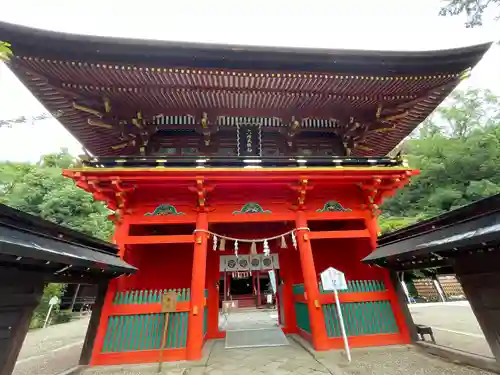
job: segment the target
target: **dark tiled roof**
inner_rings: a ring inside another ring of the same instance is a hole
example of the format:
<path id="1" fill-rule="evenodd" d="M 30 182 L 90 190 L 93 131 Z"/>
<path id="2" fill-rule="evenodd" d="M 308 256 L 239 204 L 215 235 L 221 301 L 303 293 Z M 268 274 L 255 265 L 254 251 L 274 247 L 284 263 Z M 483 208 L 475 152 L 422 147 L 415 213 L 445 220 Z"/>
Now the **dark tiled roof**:
<path id="1" fill-rule="evenodd" d="M 12 44 L 16 56 L 11 62 L 11 69 L 50 111 L 62 113 L 58 120 L 95 155 L 102 156 L 133 154 L 136 150 L 133 146 L 118 150 L 112 148 L 120 136 L 120 129 L 106 129 L 89 126 L 87 120 L 89 115 L 73 108 L 73 100 L 102 105 L 102 96 L 108 97 L 115 109 L 126 117 L 133 116 L 139 109 L 147 119 L 160 113 L 166 116 L 198 115 L 200 110 L 209 112 L 216 117 L 220 115 L 279 117 L 290 113 L 298 117 L 312 117 L 331 118 L 340 113 L 356 116 L 374 115 L 381 104 L 385 108 L 403 107 L 408 111 L 405 116 L 394 122 L 394 129 L 388 133 L 370 132 L 364 143 L 367 147 L 353 150 L 354 156 L 383 156 L 392 149 L 435 109 L 459 82 L 464 72 L 479 61 L 491 44 L 486 44 L 451 50 L 420 52 L 394 52 L 258 47 L 169 42 L 84 36 L 32 29 L 0 22 L 0 36 Z"/>
<path id="2" fill-rule="evenodd" d="M 59 265 L 73 267 L 83 270 L 116 274 L 133 273 L 136 269 L 120 259 L 116 254 L 115 246 L 68 229 L 0 204 L 0 263 L 12 259 L 17 265 L 27 261 L 30 266 L 34 265 L 43 270 L 53 271 L 54 264 Z"/>

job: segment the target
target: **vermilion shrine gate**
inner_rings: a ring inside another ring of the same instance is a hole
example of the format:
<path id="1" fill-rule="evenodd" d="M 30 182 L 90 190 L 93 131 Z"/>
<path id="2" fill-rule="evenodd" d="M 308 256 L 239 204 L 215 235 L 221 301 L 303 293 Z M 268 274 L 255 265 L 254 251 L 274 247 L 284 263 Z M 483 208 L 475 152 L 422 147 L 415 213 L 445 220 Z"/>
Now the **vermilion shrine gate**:
<path id="1" fill-rule="evenodd" d="M 343 347 L 332 294 L 322 291 L 318 273 L 331 266 L 345 272 L 350 289 L 339 294 L 351 347 L 410 343 L 410 335 L 403 308 L 387 270 L 360 263 L 377 245 L 379 205 L 417 173 L 406 166 L 396 150 L 399 143 L 450 93 L 482 56 L 488 45 L 438 52 L 381 52 L 262 48 L 128 40 L 60 34 L 1 24 L 2 37 L 11 43 L 15 56 L 9 66 L 49 111 L 59 111 L 61 123 L 83 144 L 88 154 L 83 166 L 63 173 L 114 211 L 115 240 L 123 259 L 140 270 L 134 276 L 114 280 L 107 291 L 92 356 L 92 365 L 149 362 L 157 361 L 163 322 L 159 297 L 168 289 L 180 292 L 175 314 L 170 314 L 166 360 L 200 359 L 204 341 L 225 336 L 218 324 L 220 301 L 229 296 L 248 306 L 262 305 L 262 283 L 268 283 L 268 270 L 275 270 L 279 287 L 277 299 L 280 326 L 284 333 L 299 333 L 319 351 Z M 247 285 L 238 284 L 239 273 L 248 272 Z"/>

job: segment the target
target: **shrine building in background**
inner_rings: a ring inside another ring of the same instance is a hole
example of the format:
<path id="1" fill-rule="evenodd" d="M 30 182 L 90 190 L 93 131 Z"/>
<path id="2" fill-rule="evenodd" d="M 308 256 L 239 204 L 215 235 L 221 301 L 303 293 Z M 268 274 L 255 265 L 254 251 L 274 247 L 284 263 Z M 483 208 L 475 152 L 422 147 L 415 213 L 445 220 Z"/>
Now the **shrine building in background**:
<path id="1" fill-rule="evenodd" d="M 344 347 L 332 292 L 322 290 L 319 273 L 331 266 L 345 273 L 349 287 L 339 295 L 351 347 L 409 344 L 412 339 L 404 301 L 388 270 L 360 262 L 377 247 L 377 217 L 381 203 L 405 185 L 417 171 L 411 170 L 400 156 L 399 145 L 469 73 L 488 48 L 489 44 L 450 50 L 422 52 L 396 52 L 253 47 L 120 39 L 56 33 L 0 23 L 0 36 L 12 44 L 11 70 L 35 96 L 87 150 L 82 167 L 62 173 L 110 208 L 116 228 L 114 239 L 123 260 L 139 269 L 135 275 L 114 279 L 109 286 L 94 337 L 91 365 L 157 362 L 165 319 L 159 302 L 166 290 L 179 292 L 175 312 L 170 314 L 165 360 L 200 360 L 204 343 L 230 334 L 219 321 L 224 301 L 233 301 L 237 309 L 264 309 L 269 302 L 277 305 L 277 328 L 286 334 L 299 334 L 318 351 Z"/>

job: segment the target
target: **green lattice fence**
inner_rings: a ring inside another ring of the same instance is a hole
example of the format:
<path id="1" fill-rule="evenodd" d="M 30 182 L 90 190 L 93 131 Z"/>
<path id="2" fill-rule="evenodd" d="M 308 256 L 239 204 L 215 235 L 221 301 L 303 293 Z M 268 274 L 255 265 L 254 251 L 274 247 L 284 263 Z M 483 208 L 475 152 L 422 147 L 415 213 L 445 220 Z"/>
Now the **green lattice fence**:
<path id="1" fill-rule="evenodd" d="M 116 293 L 113 300 L 113 304 L 140 304 L 157 303 L 161 302 L 161 296 L 169 292 L 174 292 L 178 293 L 177 301 L 190 301 L 190 288 L 183 288 L 181 289 L 156 289 L 140 290 L 120 291 Z"/>
<path id="2" fill-rule="evenodd" d="M 296 321 L 297 327 L 309 333 L 311 333 L 309 314 L 307 304 L 303 302 L 295 302 L 294 307 L 295 305 L 295 311 Z M 294 295 L 300 295 L 304 294 L 305 290 L 303 284 L 296 284 L 292 286 L 292 291 Z"/>
<path id="3" fill-rule="evenodd" d="M 293 294 L 298 295 L 303 294 L 305 292 L 305 288 L 303 284 L 296 284 L 292 286 L 292 288 Z"/>
<path id="4" fill-rule="evenodd" d="M 143 314 L 116 316 L 109 316 L 107 330 L 102 351 L 105 352 L 122 352 L 142 350 L 150 350 L 159 349 L 161 344 L 163 329 L 165 325 L 165 314 L 161 313 L 155 313 L 151 314 Z M 165 348 L 169 349 L 178 348 L 184 348 L 186 344 L 188 320 L 188 312 L 169 313 L 167 339 Z"/>
<path id="5" fill-rule="evenodd" d="M 341 307 L 347 334 L 349 336 L 356 336 L 376 334 L 385 334 L 398 333 L 398 327 L 391 306 L 390 301 L 367 301 L 363 302 L 342 303 Z M 381 292 L 386 291 L 385 282 L 378 280 L 352 280 L 347 282 L 347 289 L 338 292 L 339 294 L 346 293 Z M 341 335 L 339 320 L 335 304 L 322 304 L 325 319 L 325 323 L 327 331 L 329 337 L 340 337 Z M 296 302 L 295 306 L 297 326 L 305 331 L 310 332 L 310 325 L 307 307 L 305 303 Z M 292 286 L 293 294 L 298 295 L 304 294 L 305 289 L 303 284 L 297 284 Z M 331 291 L 324 291 L 320 282 L 319 286 L 321 294 L 331 294 Z"/>
<path id="6" fill-rule="evenodd" d="M 395 320 L 391 305 L 389 301 L 374 301 L 370 302 L 342 303 L 341 308 L 347 335 L 350 336 L 357 336 L 377 334 L 385 334 L 398 333 L 398 327 Z M 335 304 L 326 304 L 322 306 L 324 312 L 326 329 L 329 337 L 340 337 L 341 333 L 339 319 Z"/>
<path id="7" fill-rule="evenodd" d="M 307 304 L 306 303 L 296 302 L 295 305 L 296 321 L 297 327 L 307 332 L 311 333 L 310 322 Z"/>
<path id="8" fill-rule="evenodd" d="M 103 353 L 148 350 L 159 349 L 165 324 L 165 314 L 157 312 L 148 313 L 110 316 L 108 317 L 107 328 L 102 351 Z M 190 302 L 190 288 L 182 289 L 157 289 L 122 291 L 116 293 L 113 301 L 113 305 L 156 304 L 161 303 L 161 296 L 169 292 L 178 292 L 177 302 Z M 170 349 L 185 348 L 187 339 L 188 311 L 180 311 L 169 314 L 167 337 L 165 348 Z M 204 335 L 207 329 L 207 311 L 204 307 Z M 204 290 L 204 296 L 208 297 L 208 291 Z"/>
<path id="9" fill-rule="evenodd" d="M 374 292 L 385 291 L 386 289 L 384 282 L 379 280 L 354 280 L 350 281 L 347 281 L 347 289 L 341 290 L 337 293 L 346 293 L 367 292 Z M 320 292 L 323 294 L 328 294 L 333 292 L 331 291 L 324 291 L 321 282 L 319 284 Z"/>

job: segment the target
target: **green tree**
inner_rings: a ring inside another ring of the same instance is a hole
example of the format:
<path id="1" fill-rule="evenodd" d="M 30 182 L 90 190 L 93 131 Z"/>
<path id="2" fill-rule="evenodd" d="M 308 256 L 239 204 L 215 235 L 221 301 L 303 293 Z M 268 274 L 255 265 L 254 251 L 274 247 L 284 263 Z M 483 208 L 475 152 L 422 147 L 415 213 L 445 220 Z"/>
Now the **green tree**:
<path id="1" fill-rule="evenodd" d="M 383 204 L 383 215 L 380 220 L 381 229 L 392 230 L 416 221 L 431 217 L 477 200 L 500 192 L 500 175 L 497 170 L 500 160 L 500 99 L 488 91 L 470 89 L 463 91 L 457 91 L 416 131 L 414 136 L 406 142 L 405 148 L 411 167 L 421 170 L 421 174 L 413 178 L 408 186 L 402 189 L 393 197 Z"/>
<path id="2" fill-rule="evenodd" d="M 497 6 L 500 4 L 500 0 L 445 0 L 446 4 L 440 10 L 439 14 L 442 16 L 454 16 L 464 14 L 468 17 L 467 18 L 466 27 L 471 28 L 471 27 L 480 26 L 483 24 L 483 15 L 486 9 L 493 6 Z"/>
<path id="3" fill-rule="evenodd" d="M 73 181 L 62 176 L 61 169 L 77 166 L 79 162 L 67 152 L 64 148 L 58 153 L 43 156 L 38 164 L 34 165 L 19 163 L 0 163 L 0 202 L 28 213 L 33 214 L 53 222 L 104 240 L 110 240 L 113 228 L 113 224 L 106 218 L 110 211 L 100 202 L 94 202 L 92 195 L 76 187 Z"/>
<path id="4" fill-rule="evenodd" d="M 60 300 L 65 291 L 66 285 L 64 284 L 59 284 L 51 283 L 46 285 L 44 289 L 42 297 L 39 304 L 35 310 L 32 317 L 30 324 L 30 328 L 39 328 L 43 327 L 49 308 L 49 302 L 52 297 L 58 297 Z M 52 320 L 57 317 L 60 311 L 59 309 L 59 305 L 55 305 L 52 310 L 51 313 Z"/>
<path id="5" fill-rule="evenodd" d="M 0 41 L 0 62 L 3 61 L 9 61 L 13 54 L 11 48 L 11 44 L 8 43 L 3 41 Z"/>

